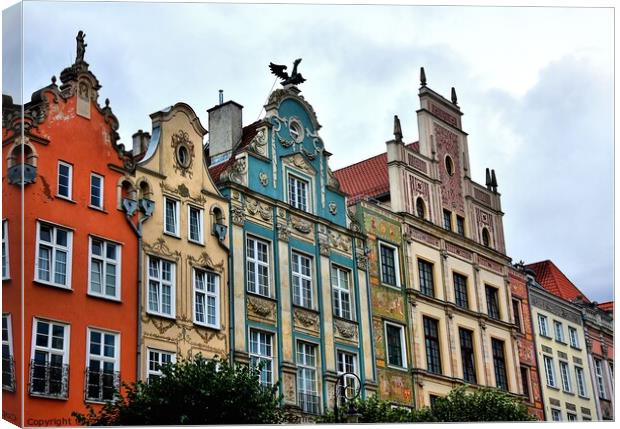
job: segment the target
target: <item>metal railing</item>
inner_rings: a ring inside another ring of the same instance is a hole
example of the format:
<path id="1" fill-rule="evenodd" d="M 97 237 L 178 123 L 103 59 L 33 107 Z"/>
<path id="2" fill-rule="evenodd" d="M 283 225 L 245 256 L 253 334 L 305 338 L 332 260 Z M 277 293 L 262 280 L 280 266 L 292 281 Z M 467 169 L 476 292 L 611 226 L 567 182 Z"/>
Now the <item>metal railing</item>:
<path id="1" fill-rule="evenodd" d="M 69 364 L 56 364 L 48 362 L 32 361 L 30 362 L 29 377 L 29 393 L 33 395 L 49 396 L 59 398 L 67 398 L 68 394 L 69 368 Z"/>
<path id="2" fill-rule="evenodd" d="M 85 399 L 89 401 L 94 401 L 101 402 L 113 400 L 120 387 L 120 371 L 103 371 L 98 368 L 94 369 L 87 367 L 85 371 Z"/>
<path id="3" fill-rule="evenodd" d="M 10 391 L 15 391 L 15 367 L 13 355 L 8 357 L 2 356 L 2 389 Z"/>
<path id="4" fill-rule="evenodd" d="M 302 392 L 298 392 L 298 404 L 304 413 L 314 414 L 316 415 L 320 414 L 320 397 L 316 395 L 308 393 Z"/>

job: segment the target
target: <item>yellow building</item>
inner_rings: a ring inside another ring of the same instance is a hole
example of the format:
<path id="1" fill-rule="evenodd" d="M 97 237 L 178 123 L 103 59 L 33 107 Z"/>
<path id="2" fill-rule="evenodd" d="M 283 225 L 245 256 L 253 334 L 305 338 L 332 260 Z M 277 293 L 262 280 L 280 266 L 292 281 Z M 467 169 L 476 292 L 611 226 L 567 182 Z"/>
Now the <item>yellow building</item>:
<path id="1" fill-rule="evenodd" d="M 160 374 L 159 365 L 200 353 L 207 358 L 228 356 L 229 343 L 228 286 L 227 278 L 228 256 L 227 220 L 228 201 L 219 194 L 207 171 L 203 153 L 203 138 L 207 132 L 190 106 L 181 102 L 166 109 L 152 114 L 152 134 L 140 131 L 134 134 L 134 153 L 138 161 L 132 177 L 125 177 L 119 185 L 119 191 L 127 196 L 147 200 L 148 208 L 141 208 L 149 214 L 137 228 L 140 234 L 140 295 L 137 357 L 139 377 L 144 380 Z"/>
<path id="2" fill-rule="evenodd" d="M 461 112 L 453 89 L 451 100 L 446 99 L 426 86 L 426 77 L 421 72 L 420 108 L 417 112 L 419 142 L 405 144 L 399 119 L 395 117 L 394 138 L 386 143 L 388 152 L 334 172 L 353 203 L 361 199 L 356 214 L 369 237 L 368 241 L 377 368 L 380 396 L 401 405 L 418 406 L 430 405 L 435 397 L 444 396 L 457 385 L 491 386 L 522 395 L 516 337 L 508 275 L 509 258 L 505 254 L 501 204 L 494 171 L 487 170 L 487 186 L 476 184 L 470 177 L 467 135 L 461 128 Z M 392 218 L 387 224 L 400 225 L 402 235 L 391 239 L 379 232 L 386 217 Z M 399 309 L 397 313 L 388 314 L 385 309 Z M 382 211 L 384 220 L 375 219 Z"/>

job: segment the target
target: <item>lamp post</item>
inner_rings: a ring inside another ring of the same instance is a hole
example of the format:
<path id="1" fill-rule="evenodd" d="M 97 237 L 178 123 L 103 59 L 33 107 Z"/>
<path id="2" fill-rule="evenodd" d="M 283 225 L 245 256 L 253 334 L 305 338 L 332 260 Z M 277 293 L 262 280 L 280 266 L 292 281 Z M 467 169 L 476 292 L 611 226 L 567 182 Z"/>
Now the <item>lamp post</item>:
<path id="1" fill-rule="evenodd" d="M 351 372 L 347 372 L 340 375 L 336 380 L 334 391 L 334 410 L 335 422 L 339 423 L 339 409 L 338 407 L 339 399 L 343 398 L 349 405 L 347 412 L 347 423 L 358 423 L 360 415 L 355 408 L 353 401 L 360 396 L 361 388 L 361 380 L 357 375 Z M 348 379 L 353 379 L 353 386 L 347 386 L 346 381 Z"/>

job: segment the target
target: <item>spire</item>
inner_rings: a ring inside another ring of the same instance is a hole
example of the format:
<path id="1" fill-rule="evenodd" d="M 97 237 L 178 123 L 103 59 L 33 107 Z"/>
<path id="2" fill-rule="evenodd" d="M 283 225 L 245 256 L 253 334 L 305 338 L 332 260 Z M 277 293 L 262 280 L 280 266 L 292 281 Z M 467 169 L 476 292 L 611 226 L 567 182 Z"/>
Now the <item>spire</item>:
<path id="1" fill-rule="evenodd" d="M 424 67 L 421 67 L 420 70 L 420 83 L 422 87 L 425 87 L 427 83 L 426 74 L 425 76 L 425 71 Z"/>
<path id="2" fill-rule="evenodd" d="M 456 106 L 458 106 L 457 99 L 457 97 L 456 92 L 454 87 L 452 87 L 451 90 L 451 99 L 452 103 Z"/>
<path id="3" fill-rule="evenodd" d="M 394 132 L 395 141 L 400 142 L 402 142 L 402 136 L 403 138 L 402 131 L 400 121 L 397 115 L 394 115 L 394 127 L 393 134 Z"/>
<path id="4" fill-rule="evenodd" d="M 491 190 L 491 180 L 490 169 L 488 168 L 486 168 L 486 179 L 485 184 L 488 190 Z"/>
<path id="5" fill-rule="evenodd" d="M 497 185 L 498 187 L 496 176 L 494 168 L 492 171 L 491 169 L 491 184 L 493 192 L 497 192 Z"/>

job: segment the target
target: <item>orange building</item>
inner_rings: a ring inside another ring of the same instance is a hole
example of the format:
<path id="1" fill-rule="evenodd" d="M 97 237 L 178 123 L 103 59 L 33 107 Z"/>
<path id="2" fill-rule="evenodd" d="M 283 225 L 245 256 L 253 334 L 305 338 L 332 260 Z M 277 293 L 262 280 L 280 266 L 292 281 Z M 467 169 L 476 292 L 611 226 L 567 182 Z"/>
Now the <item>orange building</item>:
<path id="1" fill-rule="evenodd" d="M 13 103 L 10 97 L 3 96 L 3 170 L 2 180 L 3 204 L 3 279 L 3 417 L 16 425 L 35 426 L 76 425 L 72 411 L 84 412 L 86 403 L 98 404 L 111 397 L 120 380 L 131 381 L 136 379 L 137 273 L 136 266 L 137 240 L 122 208 L 124 169 L 131 167 L 131 157 L 118 142 L 118 122 L 107 101 L 103 107 L 98 104 L 100 84 L 84 60 L 84 33 L 77 35 L 77 53 L 75 63 L 61 71 L 59 87 L 54 76 L 51 84 L 34 93 L 30 101 L 23 106 L 24 116 L 20 115 L 21 106 Z M 20 227 L 23 212 L 23 247 Z M 21 249 L 23 249 L 23 279 L 21 265 Z"/>

